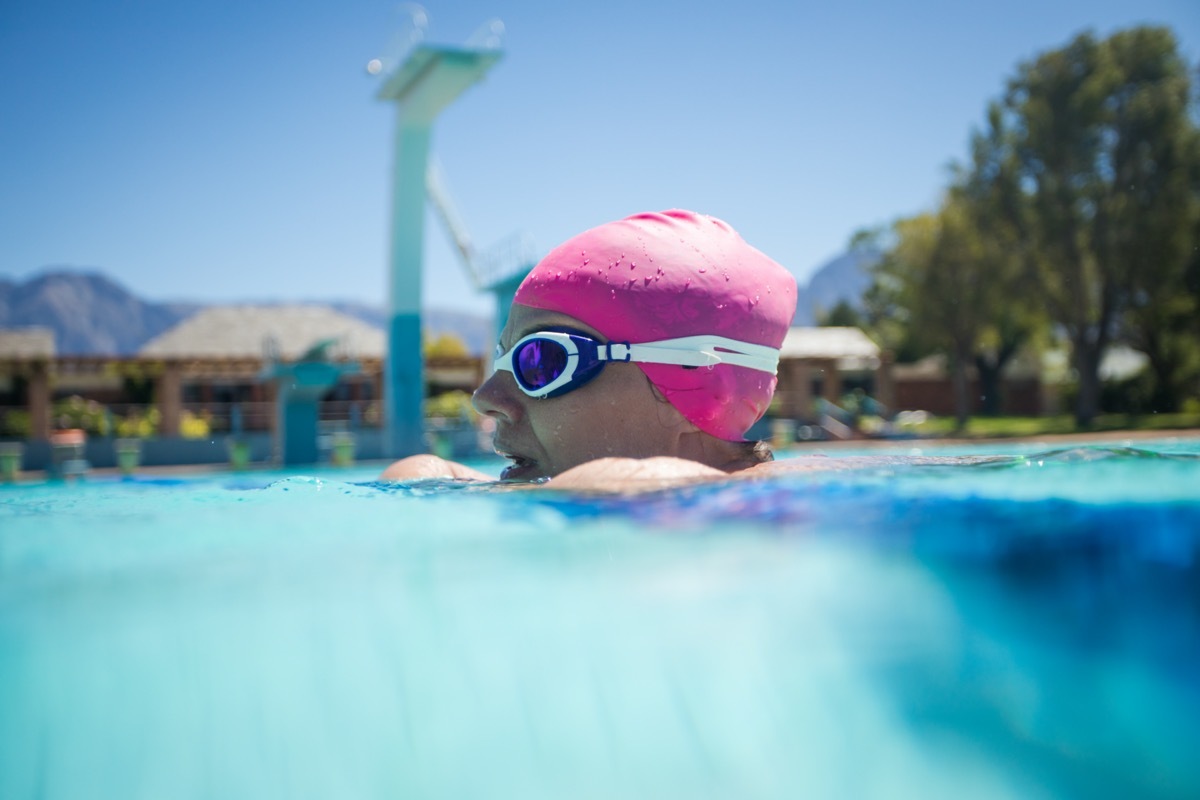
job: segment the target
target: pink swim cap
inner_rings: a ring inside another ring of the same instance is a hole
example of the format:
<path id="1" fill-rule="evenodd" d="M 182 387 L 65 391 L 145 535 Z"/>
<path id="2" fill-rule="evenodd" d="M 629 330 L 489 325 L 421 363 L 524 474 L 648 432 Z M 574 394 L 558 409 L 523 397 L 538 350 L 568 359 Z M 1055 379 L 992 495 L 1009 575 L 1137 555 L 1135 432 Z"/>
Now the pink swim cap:
<path id="1" fill-rule="evenodd" d="M 744 241 L 727 223 L 715 218 L 679 209 L 656 213 L 643 213 L 596 227 L 573 238 L 551 251 L 520 284 L 513 302 L 576 317 L 611 340 L 636 344 L 695 335 L 714 335 L 779 349 L 789 328 L 796 305 L 796 281 L 786 269 Z M 730 364 L 696 368 L 638 363 L 640 369 L 675 408 L 700 429 L 721 439 L 736 441 L 765 413 L 777 383 L 774 374 Z"/>

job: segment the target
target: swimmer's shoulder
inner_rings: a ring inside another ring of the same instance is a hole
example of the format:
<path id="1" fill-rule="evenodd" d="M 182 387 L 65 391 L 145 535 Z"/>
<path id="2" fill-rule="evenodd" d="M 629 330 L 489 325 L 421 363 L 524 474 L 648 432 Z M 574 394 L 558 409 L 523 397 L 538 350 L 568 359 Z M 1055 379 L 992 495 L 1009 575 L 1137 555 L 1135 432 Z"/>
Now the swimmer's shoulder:
<path id="1" fill-rule="evenodd" d="M 545 483 L 527 484 L 528 488 L 538 488 L 607 493 L 622 493 L 646 491 L 699 481 L 726 478 L 727 473 L 694 461 L 675 457 L 629 458 L 611 457 L 593 460 L 567 470 Z M 433 479 L 449 479 L 499 483 L 494 477 L 464 465 L 429 454 L 409 456 L 393 463 L 380 476 L 381 480 L 395 481 Z M 518 488 L 520 484 L 505 484 L 510 488 Z"/>
<path id="2" fill-rule="evenodd" d="M 613 492 L 644 491 L 699 481 L 723 478 L 726 473 L 698 462 L 676 457 L 660 456 L 647 458 L 607 457 L 593 460 L 567 470 L 555 477 L 546 485 L 550 488 L 583 491 Z"/>
<path id="3" fill-rule="evenodd" d="M 495 478 L 470 467 L 429 454 L 420 454 L 401 459 L 388 466 L 379 478 L 383 480 L 448 479 L 493 482 Z"/>
<path id="4" fill-rule="evenodd" d="M 689 459 L 667 456 L 645 458 L 610 457 L 593 460 L 567 470 L 547 482 L 536 486 L 551 489 L 605 493 L 621 493 L 642 492 L 682 485 L 745 479 L 765 478 L 799 472 L 822 471 L 848 466 L 839 460 L 818 456 L 791 458 L 781 461 L 769 461 L 732 471 L 724 471 Z M 390 465 L 381 476 L 382 480 L 451 479 L 497 483 L 495 478 L 472 468 L 429 454 L 409 456 Z"/>
<path id="5" fill-rule="evenodd" d="M 647 458 L 601 458 L 578 466 L 564 472 L 545 484 L 546 488 L 605 493 L 633 493 L 693 484 L 759 479 L 794 473 L 822 471 L 845 467 L 835 460 L 822 456 L 810 456 L 779 461 L 767 461 L 741 467 L 722 470 L 696 461 L 675 457 L 664 456 Z"/>

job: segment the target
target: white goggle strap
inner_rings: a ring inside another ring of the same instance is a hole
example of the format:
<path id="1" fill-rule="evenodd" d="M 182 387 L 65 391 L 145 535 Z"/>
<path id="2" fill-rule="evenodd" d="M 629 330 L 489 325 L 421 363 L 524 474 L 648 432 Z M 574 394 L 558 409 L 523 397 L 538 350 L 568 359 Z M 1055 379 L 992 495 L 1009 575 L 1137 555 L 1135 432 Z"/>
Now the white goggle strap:
<path id="1" fill-rule="evenodd" d="M 721 363 L 744 367 L 776 375 L 779 358 L 779 349 L 768 346 L 748 343 L 713 335 L 700 335 L 640 344 L 609 343 L 599 347 L 599 356 L 602 360 L 650 363 L 697 367 L 710 367 Z"/>

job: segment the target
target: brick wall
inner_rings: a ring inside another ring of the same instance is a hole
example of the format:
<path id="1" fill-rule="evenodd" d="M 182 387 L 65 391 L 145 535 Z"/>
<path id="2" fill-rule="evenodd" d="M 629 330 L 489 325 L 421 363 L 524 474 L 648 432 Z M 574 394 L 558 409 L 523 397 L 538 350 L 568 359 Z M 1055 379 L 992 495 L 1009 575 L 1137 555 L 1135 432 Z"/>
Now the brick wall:
<path id="1" fill-rule="evenodd" d="M 895 382 L 896 411 L 920 410 L 941 416 L 951 416 L 955 414 L 953 385 L 949 378 L 897 378 Z M 1003 383 L 1001 413 L 1005 415 L 1022 416 L 1036 416 L 1043 413 L 1040 381 L 1036 378 L 1011 378 Z M 968 380 L 968 392 L 972 402 L 971 413 L 976 415 L 982 411 L 983 405 L 977 380 Z"/>

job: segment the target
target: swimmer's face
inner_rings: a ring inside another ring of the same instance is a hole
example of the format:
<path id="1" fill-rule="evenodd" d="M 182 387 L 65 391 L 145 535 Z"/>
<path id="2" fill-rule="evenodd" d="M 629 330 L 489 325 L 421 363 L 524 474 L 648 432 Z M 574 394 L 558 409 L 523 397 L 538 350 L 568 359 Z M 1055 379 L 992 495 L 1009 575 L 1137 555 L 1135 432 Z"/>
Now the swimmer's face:
<path id="1" fill-rule="evenodd" d="M 522 391 L 509 371 L 496 371 L 473 395 L 474 408 L 496 421 L 494 448 L 513 462 L 502 474 L 503 479 L 528 480 L 556 475 L 575 466 L 603 457 L 640 458 L 676 454 L 680 433 L 695 430 L 676 409 L 660 397 L 642 371 L 633 363 L 608 363 L 597 377 L 571 392 L 552 398 L 532 398 Z M 594 329 L 567 315 L 514 304 L 498 345 L 505 353 L 524 335 L 548 329 L 568 327 L 604 340 Z"/>

